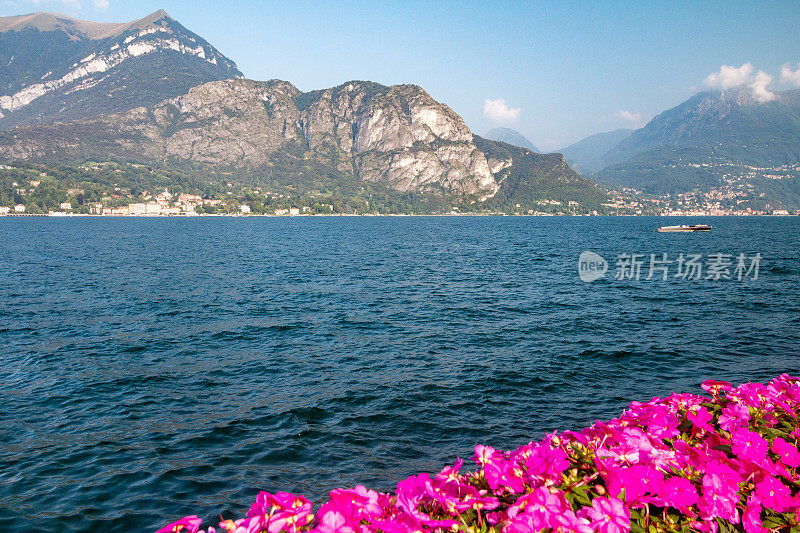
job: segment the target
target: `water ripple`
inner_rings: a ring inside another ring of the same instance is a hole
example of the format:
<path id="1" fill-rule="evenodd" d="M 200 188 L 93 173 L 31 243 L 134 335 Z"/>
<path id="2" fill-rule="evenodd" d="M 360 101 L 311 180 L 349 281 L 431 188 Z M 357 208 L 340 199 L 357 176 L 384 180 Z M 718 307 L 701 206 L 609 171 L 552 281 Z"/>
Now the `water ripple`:
<path id="1" fill-rule="evenodd" d="M 800 218 L 717 219 L 710 234 L 663 237 L 653 231 L 659 224 L 684 222 L 644 218 L 124 219 L 0 219 L 0 242 L 6 259 L 0 287 L 0 380 L 0 530 L 23 527 L 32 531 L 149 530 L 183 514 L 200 512 L 206 518 L 242 516 L 259 489 L 298 491 L 319 502 L 331 488 L 362 483 L 385 491 L 410 473 L 435 470 L 482 442 L 509 449 L 555 429 L 577 428 L 617 414 L 631 400 L 695 389 L 702 379 L 763 380 L 782 372 L 797 372 L 800 335 Z M 761 253 L 765 258 L 759 281 L 579 282 L 575 268 L 577 256 L 586 248 L 612 259 L 619 253 Z"/>

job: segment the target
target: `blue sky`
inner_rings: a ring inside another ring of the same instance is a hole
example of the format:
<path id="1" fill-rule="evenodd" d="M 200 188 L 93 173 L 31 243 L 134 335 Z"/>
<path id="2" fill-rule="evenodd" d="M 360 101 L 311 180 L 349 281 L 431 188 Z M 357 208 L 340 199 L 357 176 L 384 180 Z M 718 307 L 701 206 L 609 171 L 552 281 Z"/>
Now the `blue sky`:
<path id="1" fill-rule="evenodd" d="M 383 1 L 334 2 L 274 1 L 201 2 L 186 0 L 0 0 L 0 15 L 13 15 L 45 10 L 97 21 L 128 21 L 162 8 L 189 29 L 205 38 L 238 64 L 246 76 L 255 79 L 285 78 L 303 91 L 333 86 L 352 79 L 367 79 L 387 84 L 410 83 L 420 84 L 435 98 L 450 105 L 479 134 L 498 124 L 516 128 L 545 150 L 557 149 L 594 133 L 625 127 L 639 127 L 657 113 L 676 105 L 704 87 L 725 86 L 738 82 L 759 84 L 768 91 L 800 86 L 800 74 L 794 74 L 800 61 L 800 6 L 795 2 L 588 2 L 475 2 L 466 0 L 449 2 Z M 723 64 L 738 68 L 719 73 Z"/>

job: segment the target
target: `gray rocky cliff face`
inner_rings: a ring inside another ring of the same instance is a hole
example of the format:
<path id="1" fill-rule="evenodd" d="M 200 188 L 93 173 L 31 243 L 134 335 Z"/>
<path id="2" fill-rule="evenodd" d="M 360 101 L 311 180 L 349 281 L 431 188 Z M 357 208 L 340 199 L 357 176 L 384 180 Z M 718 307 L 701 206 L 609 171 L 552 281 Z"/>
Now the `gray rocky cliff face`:
<path id="1" fill-rule="evenodd" d="M 301 113 L 301 127 L 311 150 L 326 152 L 339 151 L 352 161 L 353 169 L 362 180 L 387 183 L 399 191 L 419 190 L 436 185 L 458 193 L 491 196 L 497 187 L 484 155 L 474 147 L 471 133 L 462 118 L 445 105 L 435 101 L 421 88 L 411 85 L 385 87 L 366 82 L 352 82 L 339 87 L 322 91 L 311 105 Z"/>
<path id="2" fill-rule="evenodd" d="M 270 168 L 278 159 L 289 157 L 317 160 L 338 172 L 366 181 L 383 183 L 399 191 L 444 190 L 451 193 L 473 195 L 483 199 L 493 196 L 498 188 L 487 158 L 474 144 L 472 134 L 462 119 L 447 106 L 436 101 L 420 88 L 409 84 L 389 87 L 367 82 L 351 82 L 332 89 L 303 94 L 288 82 L 274 80 L 266 82 L 234 79 L 208 83 L 191 89 L 187 94 L 167 100 L 156 106 L 74 122 L 9 129 L 0 136 L 0 156 L 11 160 L 28 159 L 42 160 L 110 157 L 144 161 L 182 160 L 214 165 Z"/>

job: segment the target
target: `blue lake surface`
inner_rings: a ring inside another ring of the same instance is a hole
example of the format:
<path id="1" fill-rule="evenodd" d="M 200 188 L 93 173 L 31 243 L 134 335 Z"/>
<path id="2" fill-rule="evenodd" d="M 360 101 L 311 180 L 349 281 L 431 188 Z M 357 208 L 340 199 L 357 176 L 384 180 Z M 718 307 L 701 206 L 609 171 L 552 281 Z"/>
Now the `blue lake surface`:
<path id="1" fill-rule="evenodd" d="M 298 491 L 320 504 L 331 488 L 360 484 L 388 491 L 409 474 L 436 470 L 460 456 L 468 460 L 476 443 L 512 448 L 557 429 L 575 429 L 619 414 L 630 401 L 698 389 L 701 380 L 762 381 L 784 372 L 800 373 L 800 218 L 584 218 L 136 218 L 0 218 L 0 384 L 0 530 L 149 531 L 187 513 L 207 518 L 243 516 L 259 489 Z M 623 253 L 676 255 L 713 252 L 762 254 L 758 280 L 614 280 L 615 261 Z M 578 278 L 578 255 L 592 249 L 611 263 L 607 278 L 586 284 Z M 709 234 L 658 234 L 658 225 L 707 222 L 715 227 Z"/>

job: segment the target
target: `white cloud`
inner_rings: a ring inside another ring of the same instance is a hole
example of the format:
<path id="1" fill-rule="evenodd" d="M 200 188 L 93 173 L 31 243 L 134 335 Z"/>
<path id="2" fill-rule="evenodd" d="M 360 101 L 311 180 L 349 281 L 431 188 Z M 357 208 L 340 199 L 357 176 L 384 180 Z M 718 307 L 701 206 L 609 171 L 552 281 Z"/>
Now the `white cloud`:
<path id="1" fill-rule="evenodd" d="M 110 5 L 110 1 L 108 0 L 93 0 L 94 5 L 95 9 L 99 10 L 103 10 L 108 8 Z"/>
<path id="2" fill-rule="evenodd" d="M 720 71 L 708 75 L 703 82 L 703 86 L 709 89 L 716 89 L 723 90 L 742 85 L 748 82 L 753 72 L 753 68 L 752 63 L 748 62 L 737 68 L 732 66 L 726 65 L 721 66 Z"/>
<path id="3" fill-rule="evenodd" d="M 737 67 L 726 65 L 722 65 L 719 71 L 708 75 L 703 82 L 703 87 L 708 89 L 725 90 L 735 87 L 746 86 L 750 88 L 752 93 L 759 102 L 764 103 L 773 100 L 776 96 L 766 88 L 772 82 L 772 76 L 760 70 L 754 73 L 754 69 L 751 63 L 749 62 Z"/>
<path id="4" fill-rule="evenodd" d="M 641 121 L 642 117 L 642 113 L 634 113 L 627 110 L 621 110 L 615 113 L 615 117 L 623 120 L 628 122 L 637 123 Z"/>
<path id="5" fill-rule="evenodd" d="M 504 99 L 485 99 L 483 113 L 484 117 L 497 124 L 508 123 L 516 121 L 520 113 L 520 108 L 512 108 L 508 107 Z"/>
<path id="6" fill-rule="evenodd" d="M 775 99 L 775 94 L 767 89 L 767 86 L 772 82 L 772 76 L 762 71 L 758 71 L 755 76 L 753 81 L 750 83 L 750 87 L 754 95 L 759 102 L 764 103 Z"/>
<path id="7" fill-rule="evenodd" d="M 792 70 L 791 65 L 787 64 L 783 65 L 781 72 L 781 81 L 784 83 L 790 83 L 796 86 L 800 86 L 800 63 L 797 63 L 797 70 Z"/>

